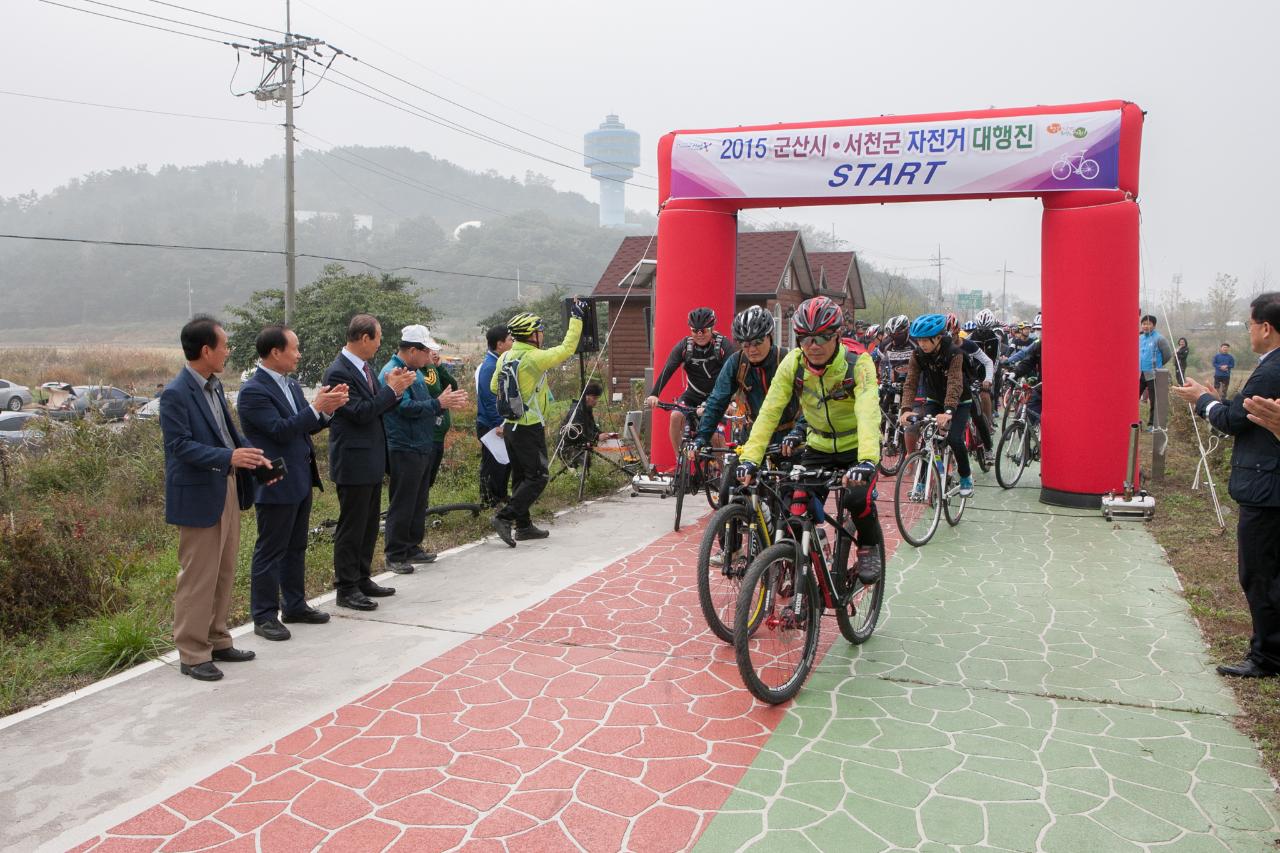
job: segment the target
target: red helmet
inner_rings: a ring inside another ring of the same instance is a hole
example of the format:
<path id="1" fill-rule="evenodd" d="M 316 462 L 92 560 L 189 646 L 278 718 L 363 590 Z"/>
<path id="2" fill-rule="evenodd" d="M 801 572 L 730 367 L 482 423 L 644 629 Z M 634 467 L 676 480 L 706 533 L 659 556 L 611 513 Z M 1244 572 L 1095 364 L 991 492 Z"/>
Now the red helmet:
<path id="1" fill-rule="evenodd" d="M 792 328 L 797 337 L 812 335 L 838 334 L 844 323 L 842 309 L 828 297 L 818 296 L 804 301 L 798 305 L 792 317 Z"/>
<path id="2" fill-rule="evenodd" d="M 945 314 L 945 333 L 953 335 L 959 330 L 959 323 L 957 315 L 953 312 L 949 312 Z"/>

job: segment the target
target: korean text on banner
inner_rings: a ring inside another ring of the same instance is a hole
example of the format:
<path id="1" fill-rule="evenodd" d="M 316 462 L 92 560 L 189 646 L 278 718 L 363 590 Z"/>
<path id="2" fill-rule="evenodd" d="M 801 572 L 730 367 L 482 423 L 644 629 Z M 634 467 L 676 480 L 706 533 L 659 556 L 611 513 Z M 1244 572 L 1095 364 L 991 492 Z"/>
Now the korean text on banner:
<path id="1" fill-rule="evenodd" d="M 1118 185 L 1121 114 L 1120 110 L 1058 114 L 861 125 L 726 132 L 711 134 L 677 133 L 671 152 L 671 196 L 675 198 L 818 198 L 941 195 L 1027 194 L 1087 189 L 1115 189 Z"/>

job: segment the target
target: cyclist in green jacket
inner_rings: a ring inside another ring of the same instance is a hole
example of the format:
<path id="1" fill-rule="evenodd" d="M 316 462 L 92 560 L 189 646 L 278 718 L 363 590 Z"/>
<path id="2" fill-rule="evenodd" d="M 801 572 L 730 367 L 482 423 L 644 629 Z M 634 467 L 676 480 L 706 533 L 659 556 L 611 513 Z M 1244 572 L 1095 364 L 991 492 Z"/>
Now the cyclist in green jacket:
<path id="1" fill-rule="evenodd" d="M 515 341 L 512 347 L 499 357 L 489 388 L 497 395 L 505 364 L 518 360 L 517 375 L 520 397 L 524 404 L 524 415 L 515 419 L 504 419 L 503 437 L 511 463 L 512 489 L 510 500 L 491 520 L 491 527 L 508 546 L 515 547 L 517 540 L 544 539 L 549 533 L 532 525 L 530 508 L 548 484 L 548 456 L 545 435 L 545 416 L 551 397 L 546 378 L 547 371 L 569 359 L 576 351 L 582 328 L 587 302 L 576 298 L 570 305 L 570 318 L 562 344 L 550 349 L 542 350 L 545 325 L 539 316 L 526 312 L 515 315 L 506 323 Z"/>
<path id="2" fill-rule="evenodd" d="M 880 446 L 880 408 L 876 371 L 871 357 L 865 353 L 854 356 L 838 338 L 844 322 L 841 308 L 825 296 L 802 301 L 793 315 L 792 326 L 799 346 L 781 360 L 749 438 L 740 451 L 739 481 L 749 483 L 754 478 L 773 433 L 793 396 L 799 395 L 807 446 L 800 463 L 820 467 L 846 467 L 842 505 L 850 512 L 858 535 L 859 579 L 865 584 L 877 583 L 882 575 L 878 546 L 883 541 L 873 497 Z M 784 453 L 798 445 L 802 437 L 793 432 L 784 443 Z"/>

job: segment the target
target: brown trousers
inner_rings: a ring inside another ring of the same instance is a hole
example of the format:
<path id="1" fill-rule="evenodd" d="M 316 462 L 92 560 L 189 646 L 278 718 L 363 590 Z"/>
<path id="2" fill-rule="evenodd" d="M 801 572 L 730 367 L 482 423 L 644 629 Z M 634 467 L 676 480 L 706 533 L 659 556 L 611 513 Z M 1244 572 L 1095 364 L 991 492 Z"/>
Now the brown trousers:
<path id="1" fill-rule="evenodd" d="M 233 644 L 227 622 L 232 596 L 239 543 L 241 515 L 237 497 L 235 471 L 228 478 L 226 499 L 221 517 L 214 526 L 206 528 L 179 526 L 178 554 L 180 565 L 174 601 L 174 638 L 182 663 L 192 665 L 210 661 L 212 649 L 229 649 Z"/>

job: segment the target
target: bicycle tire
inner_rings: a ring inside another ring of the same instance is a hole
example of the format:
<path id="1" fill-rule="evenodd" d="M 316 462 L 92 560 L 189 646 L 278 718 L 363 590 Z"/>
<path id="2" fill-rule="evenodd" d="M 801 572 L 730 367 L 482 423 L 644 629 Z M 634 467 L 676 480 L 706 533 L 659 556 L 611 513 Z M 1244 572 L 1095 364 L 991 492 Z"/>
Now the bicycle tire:
<path id="1" fill-rule="evenodd" d="M 1005 489 L 1011 489 L 1018 483 L 1027 464 L 1027 451 L 1025 438 L 1027 426 L 1023 420 L 1015 420 L 1002 435 L 997 448 L 996 463 L 996 478 L 1000 486 Z M 1014 460 L 1015 454 L 1019 459 Z"/>
<path id="2" fill-rule="evenodd" d="M 881 458 L 877 465 L 881 473 L 887 477 L 895 476 L 901 468 L 904 457 L 903 433 L 896 423 L 890 426 L 889 438 L 881 443 Z"/>
<path id="3" fill-rule="evenodd" d="M 946 473 L 943 479 L 943 507 L 944 515 L 948 524 L 953 527 L 959 524 L 968 500 L 966 496 L 959 495 L 958 488 L 959 479 L 958 466 L 953 454 L 949 450 L 944 453 L 944 469 Z M 953 495 L 953 485 L 956 490 Z"/>
<path id="4" fill-rule="evenodd" d="M 1007 430 L 1011 419 L 1010 414 L 1018 408 L 1021 392 L 1015 388 L 1010 394 L 1005 406 L 1002 411 L 1001 425 L 1000 429 L 1002 434 Z"/>
<path id="5" fill-rule="evenodd" d="M 856 571 L 849 570 L 851 589 L 844 598 L 844 602 L 836 607 L 837 624 L 843 637 L 852 645 L 860 645 L 872 636 L 878 624 L 883 602 L 887 570 L 887 560 L 883 539 L 877 547 L 880 554 L 882 573 L 880 581 L 866 586 L 857 578 Z M 841 535 L 837 551 L 838 565 L 848 566 L 848 550 L 854 542 Z"/>
<path id="6" fill-rule="evenodd" d="M 764 550 L 764 540 L 750 527 L 753 520 L 751 506 L 743 503 L 730 503 L 717 510 L 708 523 L 700 548 L 697 565 L 697 582 L 700 606 L 706 622 L 713 634 L 726 643 L 733 643 L 733 620 L 742 579 L 754 558 Z M 733 553 L 742 555 L 733 559 L 730 565 L 712 566 L 711 557 L 717 553 L 725 557 L 726 543 L 731 543 Z M 760 589 L 754 621 L 757 626 L 763 613 L 763 589 Z M 740 546 L 739 539 L 745 540 Z"/>
<path id="7" fill-rule="evenodd" d="M 806 571 L 799 580 L 804 584 L 805 604 L 801 615 L 802 627 L 787 627 L 787 615 L 779 591 L 785 578 L 795 570 L 798 553 L 798 543 L 788 540 L 771 545 L 753 561 L 744 578 L 735 612 L 734 639 L 735 659 L 744 684 L 755 697 L 767 703 L 776 705 L 794 698 L 805 682 L 816 657 L 821 621 L 821 602 L 819 590 L 811 572 Z M 780 655 L 769 646 L 781 646 L 801 630 L 804 636 L 793 662 L 776 667 L 785 678 L 776 679 L 761 676 L 770 659 L 777 660 Z M 763 584 L 767 584 L 765 612 L 756 630 L 752 630 L 747 617 L 755 590 Z M 794 595 L 786 600 L 794 602 Z"/>
<path id="8" fill-rule="evenodd" d="M 713 510 L 719 509 L 722 505 L 721 497 L 724 491 L 724 476 L 727 469 L 727 456 L 720 456 L 716 459 L 700 459 L 698 464 L 702 470 L 701 480 L 704 493 L 709 507 Z"/>
<path id="9" fill-rule="evenodd" d="M 682 452 L 678 465 L 674 486 L 676 500 L 674 522 L 674 531 L 679 531 L 680 527 L 683 503 L 685 495 L 688 490 L 690 475 L 689 469 L 691 464 Z"/>
<path id="10" fill-rule="evenodd" d="M 941 481 L 927 451 L 918 450 L 907 457 L 904 461 L 895 486 L 894 501 L 895 519 L 903 539 L 915 547 L 922 547 L 932 538 L 939 525 L 941 514 Z M 922 519 L 932 515 L 922 535 L 914 535 L 905 518 L 906 509 L 913 505 L 923 506 L 924 512 Z M 924 503 L 909 500 L 909 494 L 912 486 L 920 476 L 922 468 L 927 499 Z"/>

